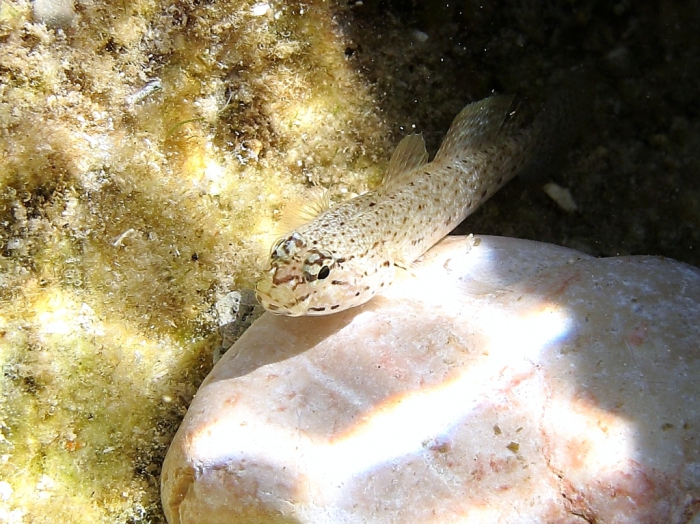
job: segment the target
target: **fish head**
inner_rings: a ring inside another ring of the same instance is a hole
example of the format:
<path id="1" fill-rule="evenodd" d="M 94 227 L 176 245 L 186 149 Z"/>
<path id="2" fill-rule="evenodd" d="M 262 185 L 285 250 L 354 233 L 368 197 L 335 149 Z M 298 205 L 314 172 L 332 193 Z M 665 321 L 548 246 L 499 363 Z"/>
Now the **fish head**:
<path id="1" fill-rule="evenodd" d="M 352 260 L 341 257 L 329 250 L 309 242 L 299 232 L 295 232 L 279 240 L 273 245 L 270 256 L 270 267 L 256 285 L 256 296 L 265 309 L 273 313 L 290 316 L 315 315 L 325 315 L 345 310 L 368 301 L 375 293 L 379 286 L 374 285 L 380 273 L 387 272 L 374 271 L 369 281 L 366 275 L 367 271 L 352 264 Z"/>

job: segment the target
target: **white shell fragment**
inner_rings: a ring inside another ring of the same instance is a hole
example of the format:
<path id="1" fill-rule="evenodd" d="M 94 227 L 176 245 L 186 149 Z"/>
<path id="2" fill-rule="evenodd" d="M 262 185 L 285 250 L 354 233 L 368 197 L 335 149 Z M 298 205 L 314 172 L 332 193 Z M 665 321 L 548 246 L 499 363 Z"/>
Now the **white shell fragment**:
<path id="1" fill-rule="evenodd" d="M 417 29 L 412 32 L 413 37 L 417 43 L 422 43 L 426 42 L 429 38 L 428 34 L 427 34 Z"/>
<path id="2" fill-rule="evenodd" d="M 548 196 L 563 210 L 570 213 L 577 210 L 577 206 L 569 189 L 552 182 L 543 185 L 543 189 Z"/>
<path id="3" fill-rule="evenodd" d="M 329 316 L 291 318 L 264 314 L 222 358 L 200 388 L 168 452 L 162 475 L 162 502 L 170 524 L 253 522 L 343 523 L 577 523 L 697 522 L 700 517 L 700 269 L 657 257 L 594 258 L 563 248 L 522 240 L 486 237 L 472 247 L 470 240 L 451 236 L 429 251 L 412 274 L 363 306 Z"/>

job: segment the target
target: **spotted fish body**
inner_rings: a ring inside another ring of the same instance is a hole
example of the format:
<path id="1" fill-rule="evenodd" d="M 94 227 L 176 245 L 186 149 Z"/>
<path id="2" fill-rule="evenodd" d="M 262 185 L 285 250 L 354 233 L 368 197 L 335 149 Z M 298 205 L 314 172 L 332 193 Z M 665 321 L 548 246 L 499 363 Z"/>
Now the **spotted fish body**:
<path id="1" fill-rule="evenodd" d="M 257 286 L 257 298 L 268 311 L 291 316 L 330 314 L 363 304 L 392 283 L 397 267 L 406 267 L 441 239 L 529 163 L 538 137 L 538 119 L 529 127 L 520 126 L 511 111 L 512 97 L 496 96 L 469 105 L 457 116 L 433 161 L 426 164 L 427 156 L 422 136 L 410 135 L 401 142 L 391 159 L 384 181 L 379 188 L 323 212 L 274 244 L 270 257 L 270 267 Z"/>

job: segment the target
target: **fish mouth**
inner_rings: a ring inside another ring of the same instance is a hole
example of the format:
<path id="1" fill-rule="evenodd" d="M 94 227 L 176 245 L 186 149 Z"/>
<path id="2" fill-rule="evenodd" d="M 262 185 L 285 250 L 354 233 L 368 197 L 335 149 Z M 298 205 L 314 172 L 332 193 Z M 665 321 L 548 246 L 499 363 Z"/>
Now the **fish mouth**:
<path id="1" fill-rule="evenodd" d="M 282 305 L 280 301 L 274 299 L 270 294 L 260 290 L 259 288 L 256 288 L 256 298 L 261 305 L 268 311 L 274 314 L 295 317 L 304 315 L 306 308 L 302 307 L 297 310 L 298 306 L 309 298 L 310 294 L 307 294 L 297 298 L 295 298 L 288 304 Z"/>
<path id="2" fill-rule="evenodd" d="M 261 305 L 268 311 L 279 314 L 284 314 L 280 311 L 281 307 L 278 302 L 279 301 L 274 300 L 270 294 L 261 290 L 260 282 L 256 287 L 255 294 L 256 298 Z"/>
<path id="3" fill-rule="evenodd" d="M 279 310 L 279 306 L 275 304 L 270 296 L 256 289 L 255 295 L 257 300 L 263 307 L 265 309 L 274 313 L 277 313 L 277 310 Z"/>

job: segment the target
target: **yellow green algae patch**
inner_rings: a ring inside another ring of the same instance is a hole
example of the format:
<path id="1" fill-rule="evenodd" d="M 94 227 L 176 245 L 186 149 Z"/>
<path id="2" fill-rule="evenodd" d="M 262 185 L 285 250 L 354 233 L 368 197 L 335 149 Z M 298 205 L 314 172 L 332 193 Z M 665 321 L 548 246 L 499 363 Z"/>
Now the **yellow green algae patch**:
<path id="1" fill-rule="evenodd" d="M 271 232 L 286 201 L 310 184 L 322 184 L 349 195 L 365 190 L 388 156 L 385 128 L 367 85 L 346 63 L 342 36 L 332 21 L 334 4 L 317 0 L 309 2 L 76 2 L 76 20 L 66 29 L 52 29 L 34 21 L 30 2 L 3 0 L 0 4 L 0 366 L 0 522 L 162 522 L 158 489 L 159 466 L 178 423 L 197 386 L 210 367 L 216 329 L 213 304 L 230 291 L 251 286 L 268 251 Z"/>

